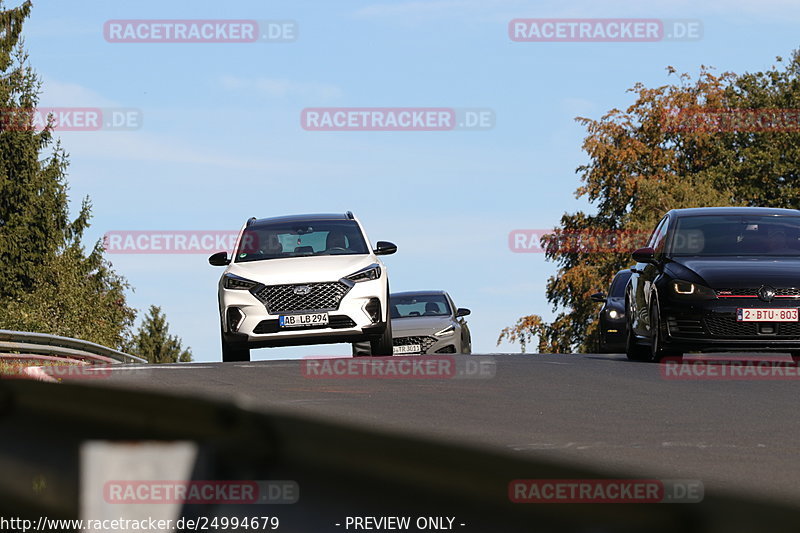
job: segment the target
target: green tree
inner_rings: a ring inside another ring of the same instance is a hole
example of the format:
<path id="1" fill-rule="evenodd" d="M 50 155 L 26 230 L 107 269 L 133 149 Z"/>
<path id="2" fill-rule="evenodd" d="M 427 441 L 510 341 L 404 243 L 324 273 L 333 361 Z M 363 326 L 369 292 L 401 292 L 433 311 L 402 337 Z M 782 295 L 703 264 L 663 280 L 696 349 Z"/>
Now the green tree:
<path id="1" fill-rule="evenodd" d="M 192 361 L 192 355 L 190 349 L 183 349 L 181 339 L 169 334 L 169 326 L 159 306 L 152 305 L 133 340 L 126 348 L 129 353 L 144 358 L 150 363 L 161 363 L 188 362 Z"/>
<path id="2" fill-rule="evenodd" d="M 557 316 L 550 324 L 537 315 L 528 315 L 501 331 L 498 344 L 504 339 L 524 345 L 537 338 L 539 352 L 592 351 L 597 344 L 597 304 L 590 301 L 589 294 L 607 288 L 615 272 L 633 264 L 628 252 L 637 246 L 601 252 L 591 246 L 562 246 L 566 236 L 591 232 L 610 232 L 645 237 L 668 209 L 705 206 L 741 205 L 797 208 L 800 204 L 800 136 L 797 123 L 791 131 L 718 130 L 680 127 L 675 111 L 694 112 L 751 109 L 800 109 L 800 56 L 796 51 L 786 66 L 757 73 L 715 75 L 704 66 L 696 80 L 683 73 L 676 83 L 651 89 L 639 83 L 630 90 L 637 98 L 624 112 L 614 108 L 598 120 L 577 118 L 589 132 L 582 145 L 590 161 L 577 169 L 582 183 L 575 196 L 587 198 L 596 208 L 594 215 L 581 212 L 563 215 L 560 227 L 544 238 L 546 258 L 559 264 L 558 272 L 547 281 L 546 296 Z"/>
<path id="3" fill-rule="evenodd" d="M 50 123 L 42 131 L 34 127 L 34 113 L 39 100 L 41 82 L 29 63 L 21 37 L 23 23 L 30 13 L 32 3 L 26 2 L 17 8 L 6 10 L 0 1 L 0 148 L 0 327 L 72 336 L 119 348 L 129 334 L 136 312 L 126 305 L 124 290 L 128 287 L 124 279 L 115 274 L 103 256 L 101 242 L 97 242 L 87 255 L 80 243 L 89 224 L 91 207 L 88 197 L 83 201 L 78 215 L 72 220 L 69 215 L 66 174 L 69 159 L 58 142 L 54 142 Z"/>

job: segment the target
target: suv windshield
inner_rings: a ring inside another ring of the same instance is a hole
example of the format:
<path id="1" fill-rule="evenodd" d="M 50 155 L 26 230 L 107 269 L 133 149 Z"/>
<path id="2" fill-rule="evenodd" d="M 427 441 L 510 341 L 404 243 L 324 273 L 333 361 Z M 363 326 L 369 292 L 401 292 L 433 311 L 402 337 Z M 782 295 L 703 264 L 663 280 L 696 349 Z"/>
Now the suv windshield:
<path id="1" fill-rule="evenodd" d="M 390 314 L 391 318 L 406 318 L 424 316 L 449 316 L 451 313 L 450 307 L 444 295 L 440 294 L 424 295 L 418 295 L 397 297 L 392 295 L 390 302 Z"/>
<path id="2" fill-rule="evenodd" d="M 368 247 L 356 222 L 352 220 L 316 220 L 307 222 L 284 222 L 255 224 L 245 229 L 235 255 L 235 262 L 241 262 L 307 256 L 368 254 Z"/>
<path id="3" fill-rule="evenodd" d="M 625 290 L 632 273 L 629 269 L 616 275 L 612 283 L 611 287 L 609 291 L 609 297 L 620 298 L 625 297 Z"/>
<path id="4" fill-rule="evenodd" d="M 800 256 L 800 217 L 790 216 L 736 216 L 708 215 L 706 216 L 682 217 L 677 220 L 677 225 L 671 243 L 671 255 L 712 256 Z"/>

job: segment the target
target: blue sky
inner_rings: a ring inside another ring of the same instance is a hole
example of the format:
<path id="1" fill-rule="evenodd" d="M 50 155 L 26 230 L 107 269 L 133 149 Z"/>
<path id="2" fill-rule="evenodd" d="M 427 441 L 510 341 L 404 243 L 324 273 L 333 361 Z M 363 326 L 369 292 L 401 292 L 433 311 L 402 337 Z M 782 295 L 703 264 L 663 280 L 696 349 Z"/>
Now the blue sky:
<path id="1" fill-rule="evenodd" d="M 70 2 L 37 0 L 24 32 L 31 63 L 43 79 L 42 106 L 124 107 L 140 109 L 144 124 L 134 131 L 66 131 L 57 133 L 70 156 L 69 181 L 73 205 L 89 194 L 95 208 L 87 243 L 112 230 L 237 230 L 246 218 L 309 212 L 356 212 L 373 240 L 395 241 L 400 251 L 386 259 L 393 290 L 446 289 L 459 305 L 474 310 L 470 320 L 474 352 L 519 351 L 518 346 L 494 346 L 500 330 L 527 313 L 552 314 L 544 293 L 545 282 L 556 270 L 541 254 L 513 254 L 507 247 L 509 230 L 554 227 L 563 213 L 588 208 L 573 192 L 580 185 L 574 169 L 588 160 L 580 148 L 585 132 L 573 117 L 599 117 L 606 111 L 632 102 L 626 90 L 638 81 L 653 86 L 671 82 L 666 66 L 695 74 L 701 64 L 736 72 L 762 70 L 797 47 L 800 6 L 789 0 L 741 1 L 593 1 L 561 2 L 510 0 L 352 1 L 140 1 L 122 4 L 97 0 Z M 113 255 L 107 256 L 134 287 L 128 302 L 142 311 L 154 303 L 164 308 L 172 328 L 200 361 L 220 360 L 216 290 L 220 270 L 208 265 L 205 255 Z M 506 25 L 514 18 L 622 18 L 700 19 L 704 38 L 689 42 L 618 43 L 523 43 L 510 41 Z M 403 132 L 315 132 L 302 129 L 299 117 L 305 107 L 421 107 L 492 108 L 496 127 L 485 131 Z M 296 21 L 299 37 L 292 43 L 107 43 L 102 24 L 113 19 L 243 19 Z M 255 350 L 253 359 L 350 353 L 347 345 Z"/>

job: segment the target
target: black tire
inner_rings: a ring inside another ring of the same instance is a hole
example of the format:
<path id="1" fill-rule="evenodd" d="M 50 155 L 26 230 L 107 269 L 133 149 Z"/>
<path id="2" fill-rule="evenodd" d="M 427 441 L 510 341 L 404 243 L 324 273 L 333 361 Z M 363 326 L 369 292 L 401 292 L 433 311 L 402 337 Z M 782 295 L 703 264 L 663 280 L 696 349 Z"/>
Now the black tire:
<path id="1" fill-rule="evenodd" d="M 628 323 L 626 329 L 627 330 L 625 352 L 628 360 L 640 362 L 643 361 L 647 361 L 649 356 L 649 352 L 646 346 L 642 346 L 636 343 L 636 340 L 630 323 Z M 626 300 L 626 316 L 631 317 L 631 312 Z"/>
<path id="2" fill-rule="evenodd" d="M 665 331 L 664 325 L 662 325 L 660 312 L 656 303 L 651 306 L 650 318 L 652 329 L 652 336 L 648 360 L 655 363 L 663 362 L 666 357 L 673 361 L 681 359 L 683 354 L 679 352 L 664 349 L 662 345 L 662 337 Z"/>
<path id="3" fill-rule="evenodd" d="M 641 362 L 649 360 L 649 352 L 648 347 L 639 345 L 636 343 L 632 329 L 628 326 L 628 331 L 626 337 L 626 348 L 625 350 L 628 360 Z"/>
<path id="4" fill-rule="evenodd" d="M 372 356 L 393 356 L 393 342 L 391 320 L 387 320 L 386 327 L 383 333 L 379 338 L 370 341 L 370 350 Z"/>
<path id="5" fill-rule="evenodd" d="M 222 362 L 250 362 L 250 351 L 245 344 L 233 344 L 226 342 L 223 335 L 221 339 L 222 351 Z"/>

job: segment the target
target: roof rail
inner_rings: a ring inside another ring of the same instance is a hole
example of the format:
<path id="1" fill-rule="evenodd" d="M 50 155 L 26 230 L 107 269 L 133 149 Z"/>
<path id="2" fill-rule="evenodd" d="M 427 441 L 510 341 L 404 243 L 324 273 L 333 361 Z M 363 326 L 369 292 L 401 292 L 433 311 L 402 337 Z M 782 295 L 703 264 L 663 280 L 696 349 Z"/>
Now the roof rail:
<path id="1" fill-rule="evenodd" d="M 349 219 L 354 220 L 354 215 L 351 210 L 346 212 L 346 217 Z"/>

